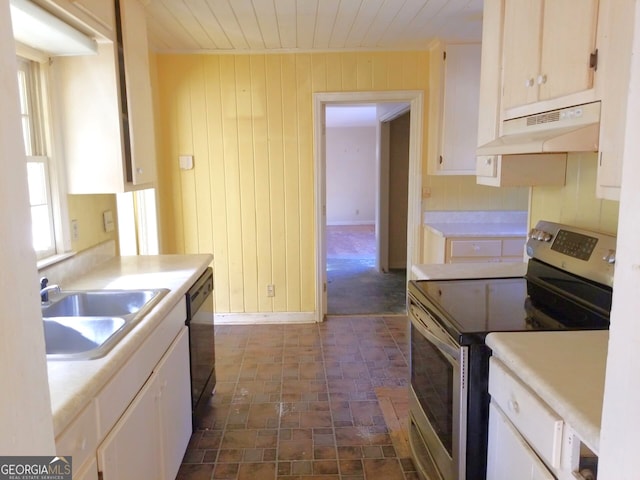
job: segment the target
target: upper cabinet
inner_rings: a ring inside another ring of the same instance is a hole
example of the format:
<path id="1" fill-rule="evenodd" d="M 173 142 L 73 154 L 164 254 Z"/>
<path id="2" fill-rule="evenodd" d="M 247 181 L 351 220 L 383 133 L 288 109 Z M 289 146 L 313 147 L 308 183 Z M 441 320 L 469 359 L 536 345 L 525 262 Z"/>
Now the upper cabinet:
<path id="1" fill-rule="evenodd" d="M 634 31 L 636 27 L 634 12 L 636 7 L 634 0 L 601 0 L 598 36 L 598 44 L 600 52 L 599 71 L 599 80 L 596 88 L 601 101 L 601 115 L 598 165 L 596 195 L 600 198 L 612 200 L 619 200 L 625 144 L 627 109 L 630 103 L 630 82 L 632 71 Z"/>
<path id="2" fill-rule="evenodd" d="M 58 17 L 75 25 L 80 25 L 82 30 L 90 31 L 102 38 L 107 39 L 114 40 L 116 35 L 115 22 L 115 13 L 113 1 L 109 0 L 33 0 L 38 4 Z"/>
<path id="3" fill-rule="evenodd" d="M 590 90 L 593 88 L 596 57 L 596 30 L 598 15 L 598 0 L 581 0 L 578 6 L 574 0 L 510 0 L 504 3 L 503 72 L 502 108 L 506 110 Z"/>
<path id="4" fill-rule="evenodd" d="M 457 44 L 445 45 L 438 43 L 430 50 L 430 90 L 429 155 L 428 174 L 433 175 L 474 175 L 478 125 L 478 99 L 480 84 L 480 60 L 481 48 L 479 44 Z"/>
<path id="5" fill-rule="evenodd" d="M 55 81 L 60 94 L 60 122 L 64 145 L 64 157 L 66 162 L 69 193 L 116 193 L 151 187 L 155 179 L 155 141 L 145 17 L 142 5 L 136 0 L 116 0 L 114 8 L 116 35 L 114 41 L 104 39 L 100 42 L 98 55 L 91 56 L 60 58 L 55 60 Z M 88 0 L 81 3 L 94 3 Z"/>
<path id="6" fill-rule="evenodd" d="M 123 115 L 127 116 L 126 122 L 129 128 L 124 128 L 125 139 L 129 137 L 125 145 L 130 144 L 130 151 L 125 153 L 128 158 L 126 163 L 127 173 L 127 181 L 137 186 L 152 183 L 155 179 L 155 144 L 153 110 L 150 76 L 149 56 L 145 14 L 142 5 L 136 0 L 116 0 L 116 5 L 120 4 L 120 28 L 118 34 L 119 42 L 123 51 L 124 69 L 120 71 L 121 100 Z M 123 38 L 120 43 L 120 33 Z M 127 90 L 125 95 L 121 90 Z"/>
<path id="7" fill-rule="evenodd" d="M 485 0 L 483 15 L 483 31 L 481 61 L 478 128 L 477 139 L 478 145 L 483 145 L 496 139 L 501 134 L 501 124 L 504 117 L 503 100 L 503 88 L 500 65 L 503 60 L 503 46 L 507 28 L 505 14 L 505 0 Z M 477 156 L 475 167 L 476 178 L 478 184 L 497 187 L 504 186 L 561 185 L 565 184 L 566 154 L 557 154 Z"/>
<path id="8" fill-rule="evenodd" d="M 110 32 L 115 33 L 115 14 L 112 1 L 102 0 L 72 0 L 72 4 L 95 20 Z"/>

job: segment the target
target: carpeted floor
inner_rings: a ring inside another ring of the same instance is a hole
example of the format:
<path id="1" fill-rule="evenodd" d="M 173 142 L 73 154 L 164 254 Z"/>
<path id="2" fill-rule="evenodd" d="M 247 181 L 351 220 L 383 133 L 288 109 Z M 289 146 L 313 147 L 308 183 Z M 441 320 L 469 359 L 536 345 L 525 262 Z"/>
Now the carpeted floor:
<path id="1" fill-rule="evenodd" d="M 327 226 L 327 267 L 328 289 L 328 315 L 384 314 L 406 314 L 406 270 L 392 270 L 388 273 L 379 273 L 375 267 L 375 237 L 373 226 Z"/>

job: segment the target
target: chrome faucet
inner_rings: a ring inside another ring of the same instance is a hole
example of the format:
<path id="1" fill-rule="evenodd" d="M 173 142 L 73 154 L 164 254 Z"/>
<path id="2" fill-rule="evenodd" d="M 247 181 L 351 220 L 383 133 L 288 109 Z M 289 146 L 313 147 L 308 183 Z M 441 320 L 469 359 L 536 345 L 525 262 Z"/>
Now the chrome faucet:
<path id="1" fill-rule="evenodd" d="M 48 286 L 49 281 L 47 277 L 42 277 L 40 280 L 40 289 L 41 303 L 49 303 L 49 292 L 54 291 L 58 293 L 61 291 L 60 287 L 57 285 L 52 285 Z"/>

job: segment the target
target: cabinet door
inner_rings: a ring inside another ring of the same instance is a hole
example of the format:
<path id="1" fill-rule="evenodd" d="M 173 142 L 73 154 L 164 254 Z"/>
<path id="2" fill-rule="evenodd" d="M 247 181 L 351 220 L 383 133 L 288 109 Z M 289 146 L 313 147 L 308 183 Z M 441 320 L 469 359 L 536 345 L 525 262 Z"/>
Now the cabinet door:
<path id="1" fill-rule="evenodd" d="M 535 102 L 538 98 L 537 85 L 536 81 L 539 71 L 541 52 L 541 35 L 543 8 L 543 0 L 510 0 L 505 2 L 504 19 L 503 56 L 503 90 L 502 107 L 506 109 Z"/>
<path id="2" fill-rule="evenodd" d="M 113 32 L 115 25 L 115 16 L 114 5 L 112 1 L 98 0 L 72 0 L 72 3 L 81 10 L 97 21 L 109 31 Z"/>
<path id="3" fill-rule="evenodd" d="M 78 472 L 74 472 L 73 476 L 73 480 L 99 480 L 97 461 L 95 455 L 90 462 L 82 467 Z"/>
<path id="4" fill-rule="evenodd" d="M 132 403 L 100 446 L 97 452 L 99 470 L 102 474 L 102 480 L 138 480 L 143 478 L 154 479 L 163 479 L 160 428 L 158 421 L 159 415 L 159 400 L 158 377 L 154 374 L 149 379 L 135 398 Z"/>
<path id="5" fill-rule="evenodd" d="M 598 18 L 598 0 L 581 0 L 577 9 L 575 0 L 547 0 L 544 4 L 544 11 L 542 41 L 542 52 L 540 69 L 536 78 L 536 82 L 539 86 L 539 99 L 544 100 L 558 97 L 590 89 L 593 85 L 594 69 L 590 68 L 590 55 L 595 51 L 597 16 Z"/>
<path id="6" fill-rule="evenodd" d="M 439 160 L 439 167 L 440 173 L 454 174 L 474 174 L 475 170 L 478 123 L 478 110 L 480 79 L 480 58 L 481 48 L 479 44 L 466 44 L 464 45 L 448 45 L 446 49 L 444 81 L 444 98 L 443 105 L 441 158 Z"/>
<path id="7" fill-rule="evenodd" d="M 634 0 L 615 0 L 617 1 L 601 2 L 598 28 L 599 70 L 597 87 L 601 101 L 601 115 L 599 145 L 600 149 L 597 178 L 597 197 L 619 201 L 623 156 L 624 158 L 627 109 L 633 102 L 629 103 L 630 79 L 638 75 L 638 67 L 637 56 L 631 53 L 636 26 L 634 16 L 628 12 L 634 12 L 635 4 Z"/>
<path id="8" fill-rule="evenodd" d="M 188 328 L 185 326 L 156 368 L 160 392 L 160 418 L 162 446 L 162 453 L 165 479 L 175 479 L 192 433 L 190 372 L 189 365 L 189 345 Z"/>
<path id="9" fill-rule="evenodd" d="M 502 413 L 499 408 L 492 401 L 490 405 L 487 471 L 487 480 L 512 480 L 516 478 L 522 480 L 554 480 L 554 477 L 509 421 Z"/>
<path id="10" fill-rule="evenodd" d="M 126 101 L 130 140 L 129 158 L 131 171 L 127 173 L 127 180 L 136 185 L 151 184 L 155 179 L 155 143 L 153 110 L 149 69 L 149 56 L 145 14 L 142 5 L 136 0 L 121 0 L 121 14 L 126 90 Z"/>

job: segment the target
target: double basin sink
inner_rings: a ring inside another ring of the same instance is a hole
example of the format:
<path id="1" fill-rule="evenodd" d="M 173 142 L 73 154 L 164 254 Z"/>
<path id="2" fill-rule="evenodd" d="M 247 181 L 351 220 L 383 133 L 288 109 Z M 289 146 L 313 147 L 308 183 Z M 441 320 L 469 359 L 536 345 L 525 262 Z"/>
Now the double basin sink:
<path id="1" fill-rule="evenodd" d="M 46 351 L 48 360 L 89 360 L 103 357 L 165 296 L 169 289 L 145 289 L 143 290 L 106 290 L 64 291 L 52 297 L 51 301 L 41 306 L 44 325 Z"/>

